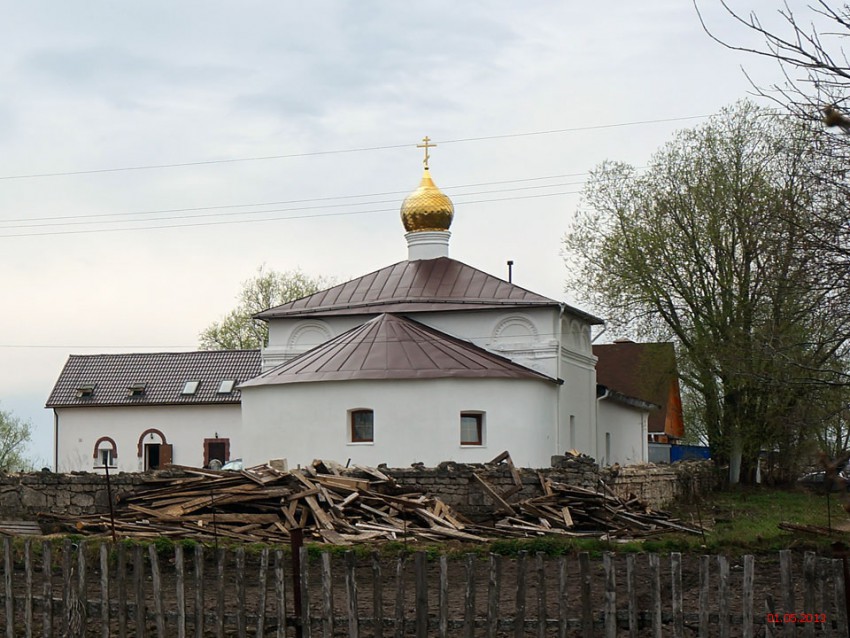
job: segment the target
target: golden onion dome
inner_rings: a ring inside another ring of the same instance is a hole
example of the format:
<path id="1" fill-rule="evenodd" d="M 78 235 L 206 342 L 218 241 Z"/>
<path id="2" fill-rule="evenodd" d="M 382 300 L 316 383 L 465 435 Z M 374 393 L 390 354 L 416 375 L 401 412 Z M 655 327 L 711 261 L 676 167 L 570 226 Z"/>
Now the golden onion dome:
<path id="1" fill-rule="evenodd" d="M 451 225 L 454 212 L 453 202 L 435 184 L 430 175 L 429 169 L 426 164 L 421 181 L 417 189 L 407 196 L 401 206 L 401 218 L 406 232 L 443 231 L 447 231 Z"/>

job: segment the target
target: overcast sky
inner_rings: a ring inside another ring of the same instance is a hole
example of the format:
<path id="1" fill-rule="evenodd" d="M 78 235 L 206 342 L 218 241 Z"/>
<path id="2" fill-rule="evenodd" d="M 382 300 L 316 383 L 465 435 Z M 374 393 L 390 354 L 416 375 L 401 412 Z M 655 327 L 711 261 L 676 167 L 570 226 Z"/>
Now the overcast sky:
<path id="1" fill-rule="evenodd" d="M 31 453 L 41 465 L 52 461 L 52 413 L 42 406 L 68 354 L 195 349 L 199 331 L 231 309 L 241 284 L 261 265 L 347 279 L 407 258 L 398 206 L 421 177 L 421 151 L 414 146 L 426 133 L 440 145 L 432 151 L 432 176 L 456 204 L 450 256 L 503 277 L 507 258 L 515 260 L 515 283 L 548 296 L 571 302 L 559 247 L 587 171 L 606 158 L 640 165 L 679 128 L 695 125 L 751 90 L 741 67 L 766 86 L 780 77 L 775 65 L 719 47 L 704 34 L 690 0 L 645 0 L 641 2 L 377 2 L 205 1 L 84 2 L 2 0 L 0 87 L 0 406 L 32 421 L 36 431 Z M 705 17 L 718 34 L 742 45 L 757 41 L 723 14 L 716 0 L 700 0 Z M 734 4 L 772 23 L 778 2 L 751 0 Z M 185 164 L 135 170 L 110 169 Z"/>

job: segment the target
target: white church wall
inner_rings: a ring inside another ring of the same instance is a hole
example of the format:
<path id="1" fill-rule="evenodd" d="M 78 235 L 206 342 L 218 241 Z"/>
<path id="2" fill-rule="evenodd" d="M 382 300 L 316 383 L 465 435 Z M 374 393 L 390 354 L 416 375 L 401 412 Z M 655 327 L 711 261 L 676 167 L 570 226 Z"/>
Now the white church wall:
<path id="1" fill-rule="evenodd" d="M 291 467 L 307 463 L 319 457 L 357 464 L 403 466 L 416 462 L 434 465 L 447 460 L 462 462 L 486 462 L 504 450 L 509 450 L 515 463 L 532 467 L 549 466 L 554 449 L 557 386 L 544 381 L 509 379 L 436 379 L 430 380 L 356 381 L 304 383 L 244 388 L 242 405 L 243 427 L 242 447 L 246 464 L 265 463 L 269 458 L 286 457 Z M 351 443 L 348 412 L 353 409 L 370 409 L 374 411 L 374 443 Z M 460 441 L 460 412 L 484 412 L 484 440 L 482 446 L 461 446 Z"/>
<path id="2" fill-rule="evenodd" d="M 601 466 L 616 463 L 627 465 L 643 463 L 648 460 L 647 428 L 648 424 L 648 411 L 628 406 L 610 400 L 602 399 L 598 401 L 597 443 L 598 453 L 597 460 Z"/>
<path id="3" fill-rule="evenodd" d="M 94 466 L 101 463 L 93 457 L 95 444 L 103 437 L 110 437 L 118 447 L 114 471 L 136 472 L 144 469 L 143 460 L 138 454 L 139 439 L 143 433 L 153 430 L 145 439 L 155 443 L 162 443 L 160 432 L 165 438 L 165 443 L 174 445 L 172 463 L 198 467 L 204 464 L 204 438 L 230 438 L 230 458 L 238 458 L 241 453 L 241 417 L 239 404 L 221 404 L 196 406 L 149 406 L 81 408 L 61 408 L 56 410 L 58 417 L 58 448 L 59 452 L 57 472 L 94 471 Z"/>
<path id="4" fill-rule="evenodd" d="M 266 371 L 291 359 L 371 319 L 375 315 L 360 315 L 356 316 L 316 318 L 287 318 L 275 319 L 269 322 L 269 332 L 268 345 L 264 347 L 262 353 L 263 365 L 262 370 Z"/>
<path id="5" fill-rule="evenodd" d="M 538 308 L 476 311 L 472 312 L 439 312 L 417 313 L 409 316 L 413 319 L 447 334 L 466 340 L 527 367 L 552 377 L 556 377 L 557 367 L 556 361 L 558 340 L 552 329 L 552 317 L 557 315 L 557 309 L 550 308 Z"/>

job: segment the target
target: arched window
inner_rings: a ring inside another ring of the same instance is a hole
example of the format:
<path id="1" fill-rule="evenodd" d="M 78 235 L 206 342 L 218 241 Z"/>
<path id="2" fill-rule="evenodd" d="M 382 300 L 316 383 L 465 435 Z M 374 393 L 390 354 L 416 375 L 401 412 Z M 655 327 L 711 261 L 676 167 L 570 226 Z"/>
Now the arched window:
<path id="1" fill-rule="evenodd" d="M 105 436 L 98 439 L 94 446 L 94 451 L 93 455 L 94 463 L 94 467 L 115 467 L 117 456 L 117 446 L 114 440 L 109 437 Z"/>

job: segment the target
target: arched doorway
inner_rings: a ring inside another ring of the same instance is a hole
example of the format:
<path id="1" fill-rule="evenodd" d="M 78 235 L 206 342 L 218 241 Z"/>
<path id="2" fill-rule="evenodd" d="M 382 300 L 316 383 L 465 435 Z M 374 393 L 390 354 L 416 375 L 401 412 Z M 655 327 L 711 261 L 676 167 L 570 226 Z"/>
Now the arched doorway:
<path id="1" fill-rule="evenodd" d="M 137 447 L 138 458 L 142 459 L 142 468 L 144 471 L 160 469 L 172 463 L 173 455 L 173 446 L 167 443 L 165 435 L 159 429 L 151 428 L 144 431 L 140 436 Z"/>

